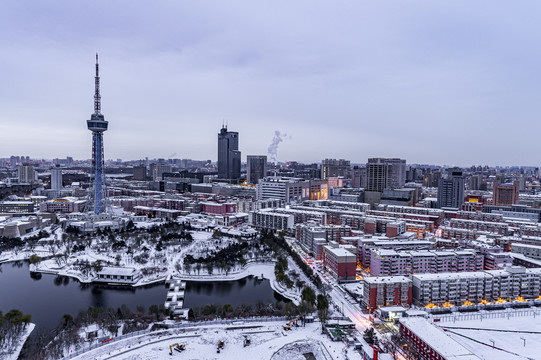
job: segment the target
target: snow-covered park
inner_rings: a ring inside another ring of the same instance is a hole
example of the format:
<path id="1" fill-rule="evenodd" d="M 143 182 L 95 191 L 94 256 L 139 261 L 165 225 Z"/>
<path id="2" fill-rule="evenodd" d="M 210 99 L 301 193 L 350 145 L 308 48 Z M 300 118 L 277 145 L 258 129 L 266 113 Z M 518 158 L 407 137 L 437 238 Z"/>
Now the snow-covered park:
<path id="1" fill-rule="evenodd" d="M 74 358 L 75 359 L 128 359 L 133 360 L 174 358 L 185 359 L 218 359 L 227 360 L 250 359 L 345 359 L 361 359 L 360 355 L 341 342 L 332 342 L 327 335 L 321 334 L 321 323 L 307 323 L 305 327 L 295 327 L 289 331 L 284 330 L 284 324 L 280 322 L 240 323 L 228 327 L 222 326 L 210 326 L 185 331 L 175 330 L 170 330 L 155 334 L 128 339 L 102 347 Z M 172 344 L 187 345 L 181 353 L 173 350 L 173 355 L 169 355 Z M 224 342 L 224 348 L 218 353 L 217 346 L 220 341 Z M 245 346 L 245 339 L 249 339 L 250 344 Z"/>

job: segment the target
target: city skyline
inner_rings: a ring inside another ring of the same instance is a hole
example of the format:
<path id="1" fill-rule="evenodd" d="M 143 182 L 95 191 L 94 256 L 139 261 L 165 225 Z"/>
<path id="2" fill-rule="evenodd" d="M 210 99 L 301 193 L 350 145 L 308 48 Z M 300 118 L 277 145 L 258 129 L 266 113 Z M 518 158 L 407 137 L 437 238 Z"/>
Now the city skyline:
<path id="1" fill-rule="evenodd" d="M 92 94 L 91 67 L 94 52 L 99 51 L 104 68 L 102 91 L 106 99 L 103 105 L 111 124 L 105 159 L 167 158 L 175 152 L 179 158 L 216 159 L 215 134 L 223 120 L 242 136 L 243 163 L 246 155 L 266 155 L 276 129 L 292 137 L 280 144 L 278 161 L 320 162 L 324 158 L 343 158 L 361 164 L 371 157 L 401 157 L 412 163 L 469 166 L 473 164 L 538 166 L 535 148 L 538 125 L 534 98 L 539 94 L 535 23 L 528 21 L 540 6 L 532 1 L 520 8 L 484 3 L 425 4 L 416 6 L 400 3 L 331 6 L 316 2 L 306 11 L 306 3 L 291 4 L 279 3 L 266 7 L 241 1 L 230 7 L 217 3 L 212 8 L 196 4 L 158 4 L 152 7 L 126 7 L 119 3 L 74 4 L 67 2 L 28 5 L 10 2 L 1 5 L 2 33 L 11 35 L 0 38 L 4 56 L 0 60 L 6 85 L 0 92 L 0 101 L 4 110 L 0 118 L 0 138 L 4 155 L 19 154 L 50 158 L 68 155 L 82 159 L 90 158 L 88 135 L 83 127 Z M 162 18 L 160 24 L 147 19 Z"/>

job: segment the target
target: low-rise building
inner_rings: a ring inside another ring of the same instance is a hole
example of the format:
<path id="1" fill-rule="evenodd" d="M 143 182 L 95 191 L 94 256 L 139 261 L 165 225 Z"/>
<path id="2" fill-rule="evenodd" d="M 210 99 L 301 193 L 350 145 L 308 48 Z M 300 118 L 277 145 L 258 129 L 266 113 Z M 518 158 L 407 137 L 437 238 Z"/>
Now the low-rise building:
<path id="1" fill-rule="evenodd" d="M 356 271 L 357 259 L 356 255 L 349 251 L 345 248 L 336 243 L 331 243 L 323 247 L 323 268 L 330 272 L 333 277 L 340 281 L 343 280 L 356 280 Z"/>
<path id="2" fill-rule="evenodd" d="M 235 203 L 225 203 L 207 202 L 203 202 L 202 205 L 202 212 L 207 214 L 222 215 L 236 213 L 237 211 L 237 204 Z"/>
<path id="3" fill-rule="evenodd" d="M 411 306 L 412 302 L 412 280 L 403 276 L 383 276 L 381 277 L 366 277 L 362 279 L 363 287 L 363 297 L 362 302 L 363 306 L 372 309 L 376 309 L 377 307 L 397 305 L 406 306 Z"/>
<path id="4" fill-rule="evenodd" d="M 266 208 L 265 210 L 262 210 L 251 212 L 249 218 L 250 223 L 255 227 L 260 229 L 275 230 L 280 230 L 285 231 L 294 229 L 294 216 L 290 214 L 279 213 Z"/>
<path id="5" fill-rule="evenodd" d="M 422 317 L 408 317 L 399 319 L 401 338 L 405 340 L 408 344 L 418 356 L 418 359 L 429 360 L 482 360 L 480 358 L 443 332 L 441 328 L 435 326 L 426 319 Z"/>
<path id="6" fill-rule="evenodd" d="M 495 253 L 488 253 L 484 255 L 484 270 L 492 270 L 503 269 L 507 267 L 512 266 L 514 263 L 513 257 L 508 253 L 499 252 Z"/>
<path id="7" fill-rule="evenodd" d="M 122 284 L 131 285 L 136 283 L 141 277 L 141 271 L 134 268 L 112 267 L 103 267 L 102 270 L 97 273 L 96 282 L 101 282 L 117 284 Z"/>
<path id="8" fill-rule="evenodd" d="M 86 200 L 82 200 L 74 197 L 66 197 L 44 202 L 39 205 L 40 211 L 45 212 L 65 213 L 80 212 L 84 211 L 86 204 Z"/>
<path id="9" fill-rule="evenodd" d="M 516 243 L 512 243 L 511 246 L 511 251 L 514 253 L 522 254 L 526 256 L 537 260 L 541 260 L 541 246 L 537 245 L 526 244 Z"/>
<path id="10" fill-rule="evenodd" d="M 0 204 L 0 213 L 19 213 L 26 214 L 35 212 L 35 204 L 31 201 L 2 201 Z"/>
<path id="11" fill-rule="evenodd" d="M 180 210 L 160 208 L 153 207 L 139 206 L 135 206 L 134 211 L 136 215 L 145 215 L 151 218 L 157 218 L 174 219 L 182 215 L 182 211 Z"/>

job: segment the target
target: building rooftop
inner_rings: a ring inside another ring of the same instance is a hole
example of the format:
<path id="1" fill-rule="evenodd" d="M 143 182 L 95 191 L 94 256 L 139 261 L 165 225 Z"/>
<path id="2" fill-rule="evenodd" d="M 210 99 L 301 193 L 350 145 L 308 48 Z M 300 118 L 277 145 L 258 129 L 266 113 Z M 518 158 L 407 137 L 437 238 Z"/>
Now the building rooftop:
<path id="1" fill-rule="evenodd" d="M 363 278 L 363 281 L 369 284 L 388 283 L 397 283 L 412 282 L 410 281 L 412 280 L 407 277 L 403 276 L 383 276 L 379 277 L 367 277 Z"/>
<path id="2" fill-rule="evenodd" d="M 356 257 L 356 255 L 342 247 L 335 247 L 337 248 L 330 246 L 324 246 L 325 252 L 334 254 L 334 255 L 338 257 L 347 256 Z"/>
<path id="3" fill-rule="evenodd" d="M 130 268 L 112 267 L 103 267 L 101 271 L 97 274 L 108 275 L 113 275 L 128 276 L 133 275 L 133 274 L 138 272 L 138 270 L 134 268 Z"/>
<path id="4" fill-rule="evenodd" d="M 537 249 L 541 249 L 541 246 L 537 245 L 524 244 L 518 243 L 513 243 L 512 242 L 511 247 L 528 248 Z"/>
<path id="5" fill-rule="evenodd" d="M 442 330 L 438 327 L 435 326 L 426 319 L 421 317 L 412 317 L 410 318 L 402 318 L 399 320 L 401 324 L 408 328 L 443 357 L 448 360 L 480 360 L 480 358 L 450 337 Z"/>

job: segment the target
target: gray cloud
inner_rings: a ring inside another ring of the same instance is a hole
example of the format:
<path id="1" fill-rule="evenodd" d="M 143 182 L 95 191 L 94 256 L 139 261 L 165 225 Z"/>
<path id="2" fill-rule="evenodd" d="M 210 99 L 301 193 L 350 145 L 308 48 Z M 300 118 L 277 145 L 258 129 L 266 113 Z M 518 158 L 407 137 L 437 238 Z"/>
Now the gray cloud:
<path id="1" fill-rule="evenodd" d="M 249 1 L 174 2 L 96 1 L 88 3 L 65 1 L 34 3 L 7 1 L 0 3 L 0 63 L 3 85 L 0 89 L 0 155 L 21 154 L 50 157 L 72 155 L 78 158 L 90 157 L 90 135 L 84 123 L 92 111 L 93 53 L 99 50 L 101 62 L 103 111 L 111 127 L 105 135 L 106 158 L 164 157 L 175 152 L 181 157 L 216 160 L 216 136 L 223 118 L 229 119 L 229 129 L 240 132 L 240 147 L 243 154 L 265 154 L 268 137 L 279 127 L 295 138 L 280 145 L 280 160 L 318 161 L 326 157 L 339 157 L 362 163 L 369 156 L 402 156 L 410 162 L 461 164 L 538 164 L 535 145 L 540 128 L 536 101 L 540 94 L 538 16 L 541 5 L 534 1 L 512 2 L 464 1 L 446 2 L 390 1 L 373 3 L 308 1 L 260 3 Z"/>

